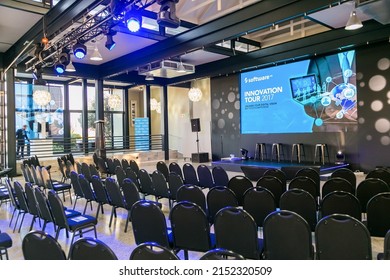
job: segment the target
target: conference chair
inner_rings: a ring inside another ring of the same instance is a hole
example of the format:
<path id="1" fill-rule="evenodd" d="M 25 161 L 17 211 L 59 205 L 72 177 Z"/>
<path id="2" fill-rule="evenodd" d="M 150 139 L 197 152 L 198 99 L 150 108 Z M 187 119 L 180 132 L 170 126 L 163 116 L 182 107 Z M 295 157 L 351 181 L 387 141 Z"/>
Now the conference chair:
<path id="1" fill-rule="evenodd" d="M 179 164 L 175 162 L 171 162 L 169 165 L 169 171 L 174 173 L 178 175 L 183 179 L 184 178 L 183 175 L 182 170 Z"/>
<path id="2" fill-rule="evenodd" d="M 197 176 L 196 171 L 193 165 L 189 163 L 185 163 L 183 166 L 183 169 L 184 181 L 186 184 L 190 184 L 199 186 L 199 181 Z"/>
<path id="3" fill-rule="evenodd" d="M 253 187 L 253 183 L 246 177 L 241 175 L 237 175 L 230 179 L 228 183 L 227 187 L 233 191 L 236 196 L 239 205 L 242 206 L 243 204 L 243 196 L 246 190 Z"/>
<path id="4" fill-rule="evenodd" d="M 373 170 L 372 170 L 367 174 L 366 179 L 371 178 L 377 178 L 382 180 L 388 184 L 390 187 L 390 172 L 388 169 L 382 168 L 377 168 Z"/>
<path id="5" fill-rule="evenodd" d="M 331 174 L 331 178 L 337 178 L 337 177 L 345 179 L 350 182 L 351 185 L 353 189 L 353 193 L 355 196 L 356 190 L 356 176 L 354 172 L 349 169 L 345 168 L 339 168 L 341 169 L 337 169 Z"/>
<path id="6" fill-rule="evenodd" d="M 98 204 L 98 208 L 96 212 L 96 219 L 98 219 L 98 214 L 99 216 L 100 210 L 104 215 L 104 205 L 111 205 L 111 200 L 103 183 L 100 177 L 96 175 L 92 175 L 92 183 L 91 181 L 93 191 L 95 195 L 96 201 Z"/>
<path id="7" fill-rule="evenodd" d="M 206 204 L 206 197 L 202 190 L 199 186 L 187 184 L 184 184 L 178 189 L 177 194 L 176 200 L 177 202 L 184 201 L 188 201 L 196 204 L 201 207 L 201 208 L 205 213 L 209 213 L 208 212 Z"/>
<path id="8" fill-rule="evenodd" d="M 68 259 L 73 260 L 116 260 L 118 259 L 116 255 L 112 249 L 105 243 L 97 239 L 88 237 L 83 237 L 74 242 L 71 246 L 69 252 Z"/>
<path id="9" fill-rule="evenodd" d="M 132 260 L 179 260 L 178 256 L 170 249 L 155 242 L 144 242 L 146 243 L 139 244 L 132 252 L 129 259 Z"/>
<path id="10" fill-rule="evenodd" d="M 157 170 L 163 174 L 167 182 L 169 182 L 169 170 L 167 164 L 163 161 L 158 161 L 156 164 L 156 170 Z"/>
<path id="11" fill-rule="evenodd" d="M 47 233 L 43 231 L 31 231 L 25 235 L 22 242 L 22 249 L 23 255 L 25 260 L 66 260 L 65 254 L 61 246 L 57 240 L 53 237 Z"/>
<path id="12" fill-rule="evenodd" d="M 220 166 L 214 166 L 212 170 L 213 179 L 215 186 L 227 186 L 229 182 L 229 178 L 227 172 Z"/>
<path id="13" fill-rule="evenodd" d="M 355 218 L 360 221 L 362 220 L 362 215 L 361 206 L 359 201 L 354 195 L 349 192 L 341 191 L 335 191 L 328 194 L 322 199 L 321 204 L 321 208 L 320 206 L 322 217 L 334 214 L 345 214 Z"/>
<path id="14" fill-rule="evenodd" d="M 367 209 L 367 227 L 371 235 L 371 236 L 384 237 L 390 228 L 390 192 L 386 192 L 377 194 L 368 201 L 366 211 Z"/>
<path id="15" fill-rule="evenodd" d="M 184 183 L 181 176 L 175 173 L 171 172 L 169 174 L 168 184 L 169 190 L 171 194 L 171 199 L 174 201 L 178 200 L 177 199 L 177 193 L 180 187 L 184 185 Z"/>
<path id="16" fill-rule="evenodd" d="M 275 202 L 278 208 L 281 195 L 286 191 L 286 187 L 279 178 L 278 178 L 274 176 L 266 175 L 262 177 L 256 182 L 256 186 L 265 188 L 267 189 L 273 194 Z"/>
<path id="17" fill-rule="evenodd" d="M 215 220 L 215 217 L 219 210 L 229 206 L 232 207 L 237 207 L 239 206 L 238 201 L 236 196 L 232 190 L 226 187 L 222 186 L 218 186 L 209 190 L 206 197 L 207 202 L 209 222 L 213 224 Z"/>
<path id="18" fill-rule="evenodd" d="M 388 230 L 385 237 L 384 242 L 384 249 L 383 253 L 378 253 L 377 258 L 379 260 L 390 260 L 390 230 Z"/>
<path id="19" fill-rule="evenodd" d="M 8 249 L 12 247 L 13 243 L 11 237 L 6 233 L 2 233 L 0 229 L 0 260 L 3 260 L 3 256 L 5 256 L 7 260 L 9 259 L 8 250 Z"/>
<path id="20" fill-rule="evenodd" d="M 362 208 L 362 212 L 366 214 L 366 209 L 368 201 L 373 197 L 378 194 L 384 192 L 390 192 L 390 187 L 383 180 L 376 178 L 368 178 L 359 183 L 356 190 L 356 196 L 360 202 Z"/>
<path id="21" fill-rule="evenodd" d="M 271 191 L 266 188 L 260 187 L 255 187 L 247 190 L 244 194 L 243 209 L 247 211 L 254 219 L 258 227 L 263 227 L 263 223 L 265 218 L 277 208 L 276 203 L 274 196 Z"/>
<path id="22" fill-rule="evenodd" d="M 323 198 L 328 194 L 335 191 L 342 191 L 347 192 L 353 195 L 355 194 L 354 188 L 353 187 L 349 181 L 340 177 L 335 177 L 327 180 L 324 184 L 322 188 L 322 198 Z"/>
<path id="23" fill-rule="evenodd" d="M 217 248 L 210 250 L 205 253 L 201 256 L 199 260 L 245 260 L 245 258 L 241 255 L 232 251 L 221 248 Z"/>
<path id="24" fill-rule="evenodd" d="M 209 189 L 215 186 L 213 179 L 212 174 L 208 166 L 204 165 L 205 164 L 200 164 L 197 168 L 197 172 L 199 180 L 199 186 L 202 188 L 209 188 Z"/>

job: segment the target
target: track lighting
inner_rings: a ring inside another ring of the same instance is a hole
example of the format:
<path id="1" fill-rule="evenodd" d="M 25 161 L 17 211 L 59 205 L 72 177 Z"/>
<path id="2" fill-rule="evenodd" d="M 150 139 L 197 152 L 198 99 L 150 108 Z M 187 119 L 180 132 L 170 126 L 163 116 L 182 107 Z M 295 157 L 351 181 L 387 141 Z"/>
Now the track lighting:
<path id="1" fill-rule="evenodd" d="M 87 52 L 87 47 L 79 42 L 77 42 L 77 43 L 73 45 L 73 52 L 76 58 L 81 59 L 82 59 L 86 56 Z"/>
<path id="2" fill-rule="evenodd" d="M 345 27 L 346 30 L 355 30 L 360 28 L 364 26 L 358 17 L 356 13 L 356 11 L 352 11 L 349 18 L 347 23 Z"/>
<path id="3" fill-rule="evenodd" d="M 97 45 L 95 44 L 94 52 L 93 53 L 90 58 L 90 60 L 97 61 L 101 61 L 103 60 L 102 56 L 99 51 Z"/>

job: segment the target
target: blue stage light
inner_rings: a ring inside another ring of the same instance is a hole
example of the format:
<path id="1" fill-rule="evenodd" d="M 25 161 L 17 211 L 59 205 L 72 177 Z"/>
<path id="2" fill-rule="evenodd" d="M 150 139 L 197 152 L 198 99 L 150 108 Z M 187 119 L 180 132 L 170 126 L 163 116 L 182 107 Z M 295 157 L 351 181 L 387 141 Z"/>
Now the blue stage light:
<path id="1" fill-rule="evenodd" d="M 58 74 L 63 74 L 65 70 L 65 68 L 66 68 L 64 64 L 60 63 L 56 63 L 55 65 L 55 69 Z"/>
<path id="2" fill-rule="evenodd" d="M 113 35 L 116 35 L 113 33 L 108 33 L 107 35 L 107 39 L 105 45 L 106 48 L 111 51 L 115 46 L 116 44 L 113 39 Z"/>
<path id="3" fill-rule="evenodd" d="M 83 59 L 86 55 L 87 53 L 87 49 L 85 45 L 80 43 L 76 43 L 73 47 L 73 52 L 75 57 L 79 59 Z"/>
<path id="4" fill-rule="evenodd" d="M 140 30 L 142 23 L 142 17 L 139 15 L 134 11 L 130 11 L 125 14 L 125 22 L 127 27 L 129 31 L 133 32 L 137 32 Z"/>

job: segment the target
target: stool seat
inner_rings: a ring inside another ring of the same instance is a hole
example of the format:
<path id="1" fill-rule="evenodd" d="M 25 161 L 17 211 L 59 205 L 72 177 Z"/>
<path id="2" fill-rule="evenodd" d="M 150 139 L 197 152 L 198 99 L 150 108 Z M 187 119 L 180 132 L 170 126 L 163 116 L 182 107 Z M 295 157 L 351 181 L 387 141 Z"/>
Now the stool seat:
<path id="1" fill-rule="evenodd" d="M 280 162 L 282 155 L 284 160 L 284 156 L 283 145 L 280 143 L 273 143 L 272 146 L 271 157 L 271 162 L 274 158 L 279 162 Z"/>
<path id="2" fill-rule="evenodd" d="M 263 161 L 268 158 L 267 157 L 266 144 L 264 143 L 256 143 L 255 152 L 255 159 Z"/>
<path id="3" fill-rule="evenodd" d="M 295 156 L 295 159 L 296 157 L 298 163 L 300 163 L 302 158 L 306 158 L 305 155 L 304 145 L 301 143 L 294 143 L 293 145 L 292 143 L 291 158 L 291 162 L 293 162 Z"/>
<path id="4" fill-rule="evenodd" d="M 322 164 L 323 166 L 325 163 L 325 159 L 327 156 L 328 162 L 328 163 L 330 162 L 329 153 L 327 144 L 321 143 L 319 143 L 315 145 L 314 162 L 315 165 L 317 158 L 318 155 L 319 160 Z"/>

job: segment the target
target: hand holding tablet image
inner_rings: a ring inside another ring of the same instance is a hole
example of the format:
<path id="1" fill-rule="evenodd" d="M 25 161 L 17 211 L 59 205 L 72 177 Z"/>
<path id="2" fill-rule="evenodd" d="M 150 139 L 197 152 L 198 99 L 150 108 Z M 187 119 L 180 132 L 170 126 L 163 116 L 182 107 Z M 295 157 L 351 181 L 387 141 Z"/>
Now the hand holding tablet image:
<path id="1" fill-rule="evenodd" d="M 349 51 L 324 57 L 296 62 L 249 72 L 241 74 L 241 132 L 245 134 L 268 133 L 309 133 L 319 131 L 327 131 L 334 132 L 343 130 L 348 127 L 357 125 L 357 96 L 355 71 L 355 51 Z"/>

